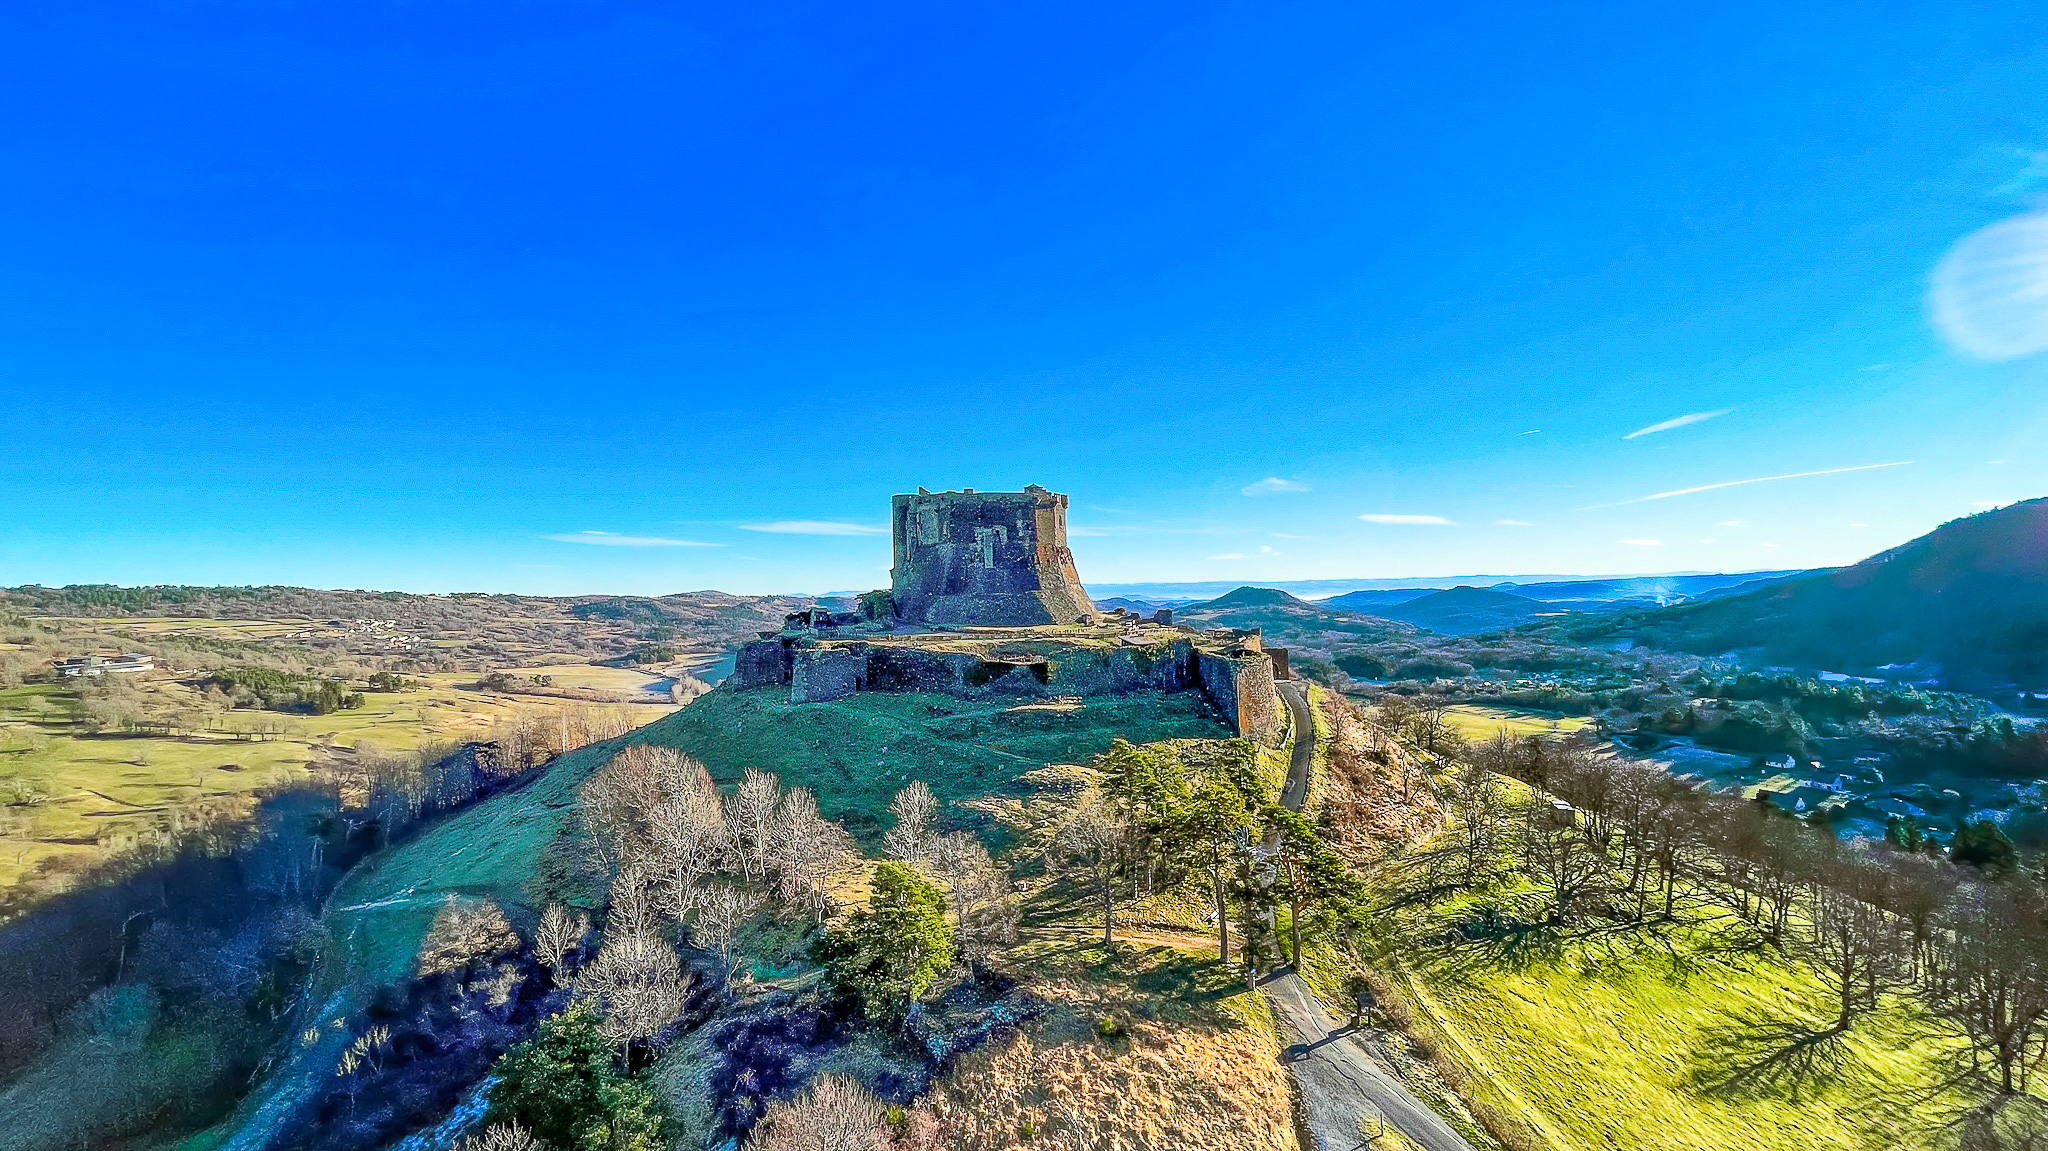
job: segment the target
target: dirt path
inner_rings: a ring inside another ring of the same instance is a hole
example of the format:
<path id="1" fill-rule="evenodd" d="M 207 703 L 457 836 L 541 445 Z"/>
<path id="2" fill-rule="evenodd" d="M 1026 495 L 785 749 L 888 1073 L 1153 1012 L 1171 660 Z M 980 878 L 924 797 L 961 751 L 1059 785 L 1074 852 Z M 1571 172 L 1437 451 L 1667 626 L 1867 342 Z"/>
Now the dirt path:
<path id="1" fill-rule="evenodd" d="M 1290 971 L 1269 977 L 1262 985 L 1276 1015 L 1284 1047 L 1282 1056 L 1299 1084 L 1306 1127 L 1315 1151 L 1354 1151 L 1374 1145 L 1367 1141 L 1375 1121 L 1383 1121 L 1424 1151 L 1475 1151 L 1460 1134 L 1378 1065 L 1347 1029 L 1330 1018 L 1320 1000 L 1298 974 Z M 1305 797 L 1314 755 L 1314 724 L 1304 688 L 1299 681 L 1282 681 L 1276 686 L 1293 719 L 1296 737 L 1282 799 L 1283 805 L 1298 811 Z"/>

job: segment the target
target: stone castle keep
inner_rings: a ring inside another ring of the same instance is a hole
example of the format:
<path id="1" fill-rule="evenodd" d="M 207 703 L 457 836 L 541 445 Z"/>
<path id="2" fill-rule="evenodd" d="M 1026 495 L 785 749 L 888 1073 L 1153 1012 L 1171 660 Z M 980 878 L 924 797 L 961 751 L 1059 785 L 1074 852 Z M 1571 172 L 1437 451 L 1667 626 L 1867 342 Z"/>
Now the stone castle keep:
<path id="1" fill-rule="evenodd" d="M 860 596 L 857 611 L 815 608 L 790 615 L 783 629 L 741 646 L 732 680 L 739 689 L 788 687 L 792 703 L 823 702 L 865 691 L 927 692 L 962 697 L 1089 697 L 1151 691 L 1201 693 L 1241 735 L 1263 735 L 1279 729 L 1282 713 L 1273 681 L 1286 673 L 1285 652 L 1264 650 L 1259 631 L 1202 630 L 1171 624 L 1169 612 L 1145 619 L 1121 610 L 1103 615 L 1086 595 L 1067 545 L 1064 496 L 1034 485 L 1021 492 L 916 492 L 892 500 L 892 587 Z"/>
<path id="2" fill-rule="evenodd" d="M 941 627 L 968 625 L 1013 626 L 1083 623 L 1097 613 L 1082 585 L 1068 547 L 1065 520 L 1068 498 L 1032 484 L 1021 493 L 927 492 L 892 497 L 892 596 L 897 619 Z"/>

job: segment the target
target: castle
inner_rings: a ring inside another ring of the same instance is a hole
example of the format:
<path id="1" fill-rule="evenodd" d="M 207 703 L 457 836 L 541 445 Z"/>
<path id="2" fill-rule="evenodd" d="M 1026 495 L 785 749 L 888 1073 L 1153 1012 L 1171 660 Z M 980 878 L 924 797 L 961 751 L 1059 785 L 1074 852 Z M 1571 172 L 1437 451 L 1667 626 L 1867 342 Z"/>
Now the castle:
<path id="1" fill-rule="evenodd" d="M 943 628 L 966 625 L 1011 626 L 1083 623 L 1097 614 L 1081 583 L 1066 541 L 1066 496 L 1032 484 L 1019 493 L 929 492 L 893 496 L 891 525 L 894 554 L 891 591 L 896 619 Z"/>
<path id="2" fill-rule="evenodd" d="M 1279 729 L 1282 715 L 1274 680 L 1288 676 L 1285 650 L 1265 650 L 1258 630 L 1201 630 L 1172 624 L 1169 612 L 1143 619 L 1124 610 L 1101 614 L 1086 594 L 1066 542 L 1066 496 L 1033 485 L 1020 492 L 919 492 L 892 498 L 892 587 L 861 596 L 856 611 L 815 608 L 790 615 L 783 629 L 741 646 L 732 680 L 738 689 L 788 687 L 792 703 L 823 702 L 865 691 L 917 691 L 958 696 L 1089 697 L 1147 691 L 1200 692 L 1242 736 L 1261 736 Z"/>

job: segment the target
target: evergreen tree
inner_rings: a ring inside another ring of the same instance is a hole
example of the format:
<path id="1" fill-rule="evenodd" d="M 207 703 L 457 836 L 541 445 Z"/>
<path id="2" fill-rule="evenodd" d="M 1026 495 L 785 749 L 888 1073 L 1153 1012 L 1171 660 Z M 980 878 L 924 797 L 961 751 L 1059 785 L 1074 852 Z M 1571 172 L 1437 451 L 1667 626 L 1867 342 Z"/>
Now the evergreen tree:
<path id="1" fill-rule="evenodd" d="M 617 1072 L 609 1043 L 599 1031 L 597 1015 L 588 1005 L 579 1003 L 543 1022 L 536 1036 L 505 1053 L 493 1069 L 500 1081 L 490 1091 L 488 1123 L 517 1123 L 555 1151 L 662 1151 L 662 1113 L 659 1099 L 644 1081 Z"/>
<path id="2" fill-rule="evenodd" d="M 946 902 L 940 890 L 911 867 L 896 861 L 880 862 L 872 879 L 869 908 L 849 916 L 849 926 L 828 931 L 815 948 L 814 956 L 826 966 L 839 989 L 858 998 L 869 1018 L 897 1022 L 951 964 L 954 947 L 954 932 L 946 917 Z"/>

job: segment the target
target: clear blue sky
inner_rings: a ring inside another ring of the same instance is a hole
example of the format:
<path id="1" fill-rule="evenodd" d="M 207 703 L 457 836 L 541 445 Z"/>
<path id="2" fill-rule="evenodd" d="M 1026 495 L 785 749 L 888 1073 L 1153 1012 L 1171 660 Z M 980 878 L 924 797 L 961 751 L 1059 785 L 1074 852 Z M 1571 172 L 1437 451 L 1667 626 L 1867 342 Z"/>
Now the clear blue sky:
<path id="1" fill-rule="evenodd" d="M 836 590 L 885 582 L 887 497 L 916 486 L 1067 491 L 1082 574 L 1097 581 L 1775 568 L 1848 562 L 1983 506 L 2048 493 L 2048 358 L 2024 308 L 2001 341 L 1929 315 L 1929 276 L 1957 244 L 2033 212 L 2048 189 L 2048 14 L 2040 5 L 1067 5 L 258 2 L 14 6 L 0 59 L 0 582 L 268 582 L 420 590 Z M 1645 498 L 1766 476 L 1828 474 Z"/>

